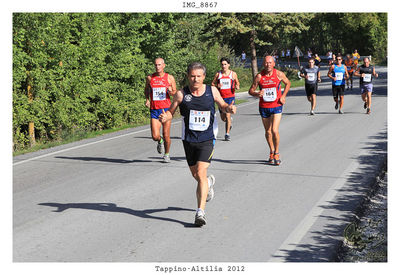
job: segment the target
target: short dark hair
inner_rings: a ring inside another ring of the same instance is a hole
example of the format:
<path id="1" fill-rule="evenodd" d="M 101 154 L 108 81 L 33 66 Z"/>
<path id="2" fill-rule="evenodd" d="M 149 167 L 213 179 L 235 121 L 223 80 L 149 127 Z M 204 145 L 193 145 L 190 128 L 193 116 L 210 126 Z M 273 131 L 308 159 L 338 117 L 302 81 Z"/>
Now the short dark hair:
<path id="1" fill-rule="evenodd" d="M 187 74 L 189 75 L 190 72 L 196 69 L 200 69 L 203 70 L 205 76 L 206 74 L 206 68 L 202 63 L 198 62 L 194 62 L 190 64 L 187 69 Z"/>
<path id="2" fill-rule="evenodd" d="M 220 64 L 221 63 L 224 61 L 226 61 L 229 65 L 230 63 L 230 59 L 226 57 L 222 57 L 220 60 Z"/>

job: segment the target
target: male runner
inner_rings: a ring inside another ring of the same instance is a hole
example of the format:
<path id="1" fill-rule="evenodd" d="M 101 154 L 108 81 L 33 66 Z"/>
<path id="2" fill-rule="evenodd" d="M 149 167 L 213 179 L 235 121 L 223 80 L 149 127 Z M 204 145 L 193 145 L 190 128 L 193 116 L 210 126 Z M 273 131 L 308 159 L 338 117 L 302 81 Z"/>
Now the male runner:
<path id="1" fill-rule="evenodd" d="M 160 115 L 159 119 L 163 124 L 171 120 L 178 106 L 180 107 L 180 112 L 182 116 L 182 137 L 184 149 L 188 165 L 193 176 L 197 182 L 197 209 L 195 217 L 195 225 L 202 226 L 206 224 L 205 213 L 205 208 L 206 202 L 212 199 L 214 195 L 213 186 L 215 182 L 215 177 L 211 175 L 207 177 L 207 170 L 210 164 L 214 149 L 215 140 L 217 135 L 216 133 L 218 125 L 215 115 L 215 107 L 214 102 L 216 102 L 221 111 L 229 113 L 236 113 L 236 106 L 232 104 L 227 104 L 222 98 L 217 88 L 204 84 L 203 83 L 206 76 L 206 69 L 203 64 L 196 62 L 189 65 L 187 72 L 189 85 L 178 91 L 174 97 L 170 109 Z"/>
<path id="2" fill-rule="evenodd" d="M 319 67 L 320 67 L 321 59 L 316 52 L 313 56 L 314 56 L 315 65 Z"/>
<path id="3" fill-rule="evenodd" d="M 355 64 L 355 66 L 357 66 L 360 58 L 360 56 L 357 50 L 356 48 L 352 54 L 353 59 Z"/>
<path id="4" fill-rule="evenodd" d="M 314 111 L 316 104 L 316 92 L 318 88 L 318 82 L 321 82 L 321 79 L 319 67 L 315 65 L 315 61 L 312 57 L 308 61 L 308 66 L 303 68 L 300 74 L 301 77 L 305 78 L 305 89 L 307 96 L 308 101 L 312 104 L 311 105 L 310 115 L 315 115 Z"/>
<path id="5" fill-rule="evenodd" d="M 346 81 L 347 86 L 347 90 L 351 89 L 352 91 L 353 87 L 353 75 L 355 68 L 356 70 L 356 65 L 353 58 L 351 58 L 350 54 L 347 54 L 346 56 L 345 65 L 347 68 L 347 72 L 348 70 L 349 77 Z M 352 85 L 349 85 L 349 81 L 350 83 Z"/>
<path id="6" fill-rule="evenodd" d="M 220 61 L 221 65 L 221 71 L 217 72 L 213 80 L 211 85 L 217 87 L 222 97 L 226 103 L 230 104 L 235 102 L 235 89 L 240 89 L 240 84 L 237 75 L 234 71 L 230 70 L 230 60 L 224 56 Z M 230 140 L 230 131 L 232 127 L 231 113 L 220 112 L 221 120 L 225 122 L 225 140 L 228 141 Z"/>
<path id="7" fill-rule="evenodd" d="M 348 74 L 347 69 L 342 63 L 343 59 L 342 56 L 338 55 L 336 59 L 337 60 L 337 64 L 332 64 L 330 68 L 329 69 L 327 76 L 332 79 L 332 85 L 333 97 L 336 104 L 335 105 L 335 109 L 337 110 L 339 105 L 339 114 L 343 114 L 344 112 L 342 110 L 344 97 L 345 81 L 348 77 Z M 339 98 L 340 100 L 337 99 Z"/>
<path id="8" fill-rule="evenodd" d="M 153 140 L 157 142 L 157 150 L 160 155 L 164 152 L 163 161 L 166 163 L 170 162 L 169 152 L 171 143 L 170 134 L 171 121 L 161 123 L 158 118 L 161 113 L 169 108 L 171 103 L 170 99 L 170 95 L 175 95 L 176 91 L 176 84 L 173 76 L 164 72 L 165 64 L 164 60 L 161 58 L 156 58 L 154 62 L 156 72 L 146 77 L 145 95 L 146 99 L 145 105 L 150 108 L 151 124 L 151 131 Z M 163 137 L 161 137 L 160 132 L 161 126 L 163 126 Z"/>
<path id="9" fill-rule="evenodd" d="M 282 115 L 282 110 L 286 100 L 286 96 L 289 91 L 291 83 L 284 73 L 275 69 L 275 63 L 272 56 L 266 56 L 263 61 L 264 69 L 254 77 L 253 83 L 249 90 L 249 94 L 256 97 L 259 97 L 259 110 L 265 130 L 265 135 L 270 151 L 268 162 L 270 164 L 280 165 L 281 163 L 279 152 L 279 141 L 280 143 L 279 127 Z M 281 81 L 286 85 L 283 93 L 281 91 Z M 259 86 L 260 90 L 256 91 L 257 86 Z"/>
<path id="10" fill-rule="evenodd" d="M 376 77 L 377 79 L 378 75 L 375 71 L 375 67 L 374 67 L 370 65 L 370 61 L 368 57 L 365 57 L 363 60 L 364 64 L 358 68 L 356 72 L 355 71 L 355 76 L 359 76 L 360 78 L 360 87 L 362 99 L 364 103 L 364 109 L 367 109 L 366 113 L 369 114 L 371 113 L 371 102 L 373 86 L 372 81 L 372 76 Z"/>

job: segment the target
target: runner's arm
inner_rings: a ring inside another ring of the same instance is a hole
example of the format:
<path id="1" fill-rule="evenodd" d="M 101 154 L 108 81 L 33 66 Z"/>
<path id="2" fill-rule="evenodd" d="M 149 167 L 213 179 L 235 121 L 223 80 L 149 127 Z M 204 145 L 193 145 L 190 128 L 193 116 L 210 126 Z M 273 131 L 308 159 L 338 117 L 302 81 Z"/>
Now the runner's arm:
<path id="1" fill-rule="evenodd" d="M 347 69 L 346 65 L 345 67 L 344 65 L 345 71 L 345 76 L 346 74 L 345 80 L 349 79 L 349 75 Z"/>
<path id="2" fill-rule="evenodd" d="M 164 109 L 162 113 L 159 117 L 159 121 L 163 123 L 164 123 L 167 121 L 172 120 L 174 114 L 177 108 L 182 101 L 183 99 L 183 94 L 182 90 L 178 90 L 180 91 L 177 91 L 170 106 L 169 111 L 168 109 L 165 113 Z"/>
<path id="3" fill-rule="evenodd" d="M 237 74 L 235 73 L 237 72 L 233 72 L 233 75 L 235 83 L 235 89 L 239 90 L 240 89 L 240 85 Z"/>
<path id="4" fill-rule="evenodd" d="M 259 74 L 257 74 L 253 81 L 253 83 L 248 92 L 251 96 L 259 97 L 263 97 L 263 91 L 261 90 L 257 92 L 256 89 L 259 84 L 260 78 L 261 80 L 261 75 Z"/>
<path id="5" fill-rule="evenodd" d="M 280 102 L 283 104 L 285 104 L 286 100 L 286 95 L 288 94 L 291 84 L 291 82 L 290 81 L 282 71 L 277 71 L 277 75 L 278 79 L 279 79 L 285 84 L 285 88 L 280 99 Z"/>
<path id="6" fill-rule="evenodd" d="M 231 113 L 235 114 L 236 112 L 236 107 L 233 102 L 230 104 L 228 104 L 224 101 L 219 92 L 214 86 L 211 87 L 214 99 L 215 103 L 216 102 L 220 109 L 222 111 L 225 113 Z"/>
<path id="7" fill-rule="evenodd" d="M 378 73 L 376 73 L 375 68 L 374 66 L 373 68 L 373 73 L 374 77 L 378 78 L 376 77 L 378 77 Z"/>
<path id="8" fill-rule="evenodd" d="M 360 67 L 359 69 L 358 67 L 354 73 L 354 76 L 359 77 L 361 76 L 359 72 L 360 71 Z"/>
<path id="9" fill-rule="evenodd" d="M 218 73 L 216 73 L 213 80 L 212 81 L 211 86 L 213 86 L 217 87 L 218 83 Z"/>
<path id="10" fill-rule="evenodd" d="M 332 76 L 332 73 L 334 66 L 333 64 L 329 69 L 328 73 L 327 74 L 328 77 L 335 81 L 336 79 L 336 78 Z"/>
<path id="11" fill-rule="evenodd" d="M 176 88 L 176 83 L 174 77 L 172 75 L 168 75 L 169 80 L 168 78 L 168 80 L 170 84 L 169 89 L 168 87 L 169 91 L 169 94 L 173 96 L 175 95 L 177 91 Z"/>
<path id="12" fill-rule="evenodd" d="M 146 79 L 145 89 L 144 92 L 146 100 L 145 104 L 149 109 L 150 107 L 150 91 L 151 93 L 150 81 L 151 77 L 149 76 L 147 76 Z"/>

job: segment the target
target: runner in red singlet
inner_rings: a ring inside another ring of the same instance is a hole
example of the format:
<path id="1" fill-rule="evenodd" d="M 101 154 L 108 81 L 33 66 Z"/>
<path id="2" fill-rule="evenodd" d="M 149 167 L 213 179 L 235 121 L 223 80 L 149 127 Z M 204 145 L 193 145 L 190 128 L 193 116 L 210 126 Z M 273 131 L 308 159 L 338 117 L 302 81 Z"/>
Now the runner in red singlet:
<path id="1" fill-rule="evenodd" d="M 230 60 L 224 56 L 220 61 L 222 70 L 216 73 L 211 85 L 217 87 L 222 97 L 226 103 L 230 104 L 235 102 L 235 90 L 240 88 L 240 84 L 237 75 L 234 71 L 230 70 Z M 232 119 L 230 113 L 220 112 L 221 120 L 225 122 L 225 140 L 228 141 L 230 140 L 230 131 L 232 127 Z"/>
<path id="2" fill-rule="evenodd" d="M 268 162 L 270 164 L 280 165 L 281 163 L 279 152 L 279 141 L 280 143 L 279 127 L 281 119 L 283 106 L 286 101 L 286 96 L 289 91 L 291 83 L 284 73 L 274 68 L 275 64 L 274 60 L 272 56 L 266 56 L 263 63 L 264 67 L 262 71 L 255 76 L 252 86 L 250 87 L 249 94 L 260 98 L 259 106 L 259 110 L 265 130 L 265 135 L 270 151 Z M 285 88 L 282 94 L 281 90 L 281 82 L 285 83 Z M 259 86 L 260 90 L 256 90 L 257 86 Z"/>
<path id="3" fill-rule="evenodd" d="M 164 72 L 165 64 L 164 60 L 161 58 L 156 58 L 154 62 L 156 72 L 147 76 L 145 90 L 146 101 L 145 105 L 150 109 L 152 139 L 157 142 L 157 150 L 161 155 L 164 151 L 164 157 L 163 155 L 164 162 L 170 162 L 169 152 L 171 143 L 170 136 L 170 131 L 171 121 L 163 123 L 159 122 L 159 117 L 162 112 L 168 110 L 171 104 L 170 95 L 175 95 L 176 91 L 176 84 L 173 76 Z M 160 132 L 161 126 L 163 126 L 163 137 L 161 137 Z"/>

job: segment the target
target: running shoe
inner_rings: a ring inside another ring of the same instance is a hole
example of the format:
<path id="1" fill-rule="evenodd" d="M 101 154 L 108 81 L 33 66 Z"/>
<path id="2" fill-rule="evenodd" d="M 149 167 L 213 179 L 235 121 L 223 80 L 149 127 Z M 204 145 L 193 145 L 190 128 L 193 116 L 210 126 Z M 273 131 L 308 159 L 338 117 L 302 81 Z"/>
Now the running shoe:
<path id="1" fill-rule="evenodd" d="M 353 86 L 351 84 L 351 90 L 353 90 Z"/>
<path id="2" fill-rule="evenodd" d="M 230 135 L 229 134 L 225 134 L 225 141 L 230 141 Z"/>
<path id="3" fill-rule="evenodd" d="M 163 145 L 164 141 L 162 137 L 161 138 L 159 142 L 158 140 L 157 147 L 157 151 L 159 154 L 163 154 L 164 147 Z"/>
<path id="4" fill-rule="evenodd" d="M 338 113 L 340 114 L 344 114 L 344 113 L 340 108 Z"/>
<path id="5" fill-rule="evenodd" d="M 215 183 L 216 179 L 215 181 L 215 176 L 213 175 L 211 175 L 207 177 L 209 184 L 209 189 L 206 201 L 211 201 L 214 197 L 214 191 L 213 187 Z"/>
<path id="6" fill-rule="evenodd" d="M 163 158 L 163 162 L 166 163 L 170 163 L 170 158 L 169 154 L 164 154 Z"/>
<path id="7" fill-rule="evenodd" d="M 195 223 L 194 221 L 195 225 L 196 225 L 200 227 L 207 224 L 206 223 L 205 215 L 204 211 L 199 210 L 199 212 L 198 210 L 195 216 Z"/>
<path id="8" fill-rule="evenodd" d="M 336 102 L 335 107 L 336 111 L 338 108 L 338 102 Z"/>
<path id="9" fill-rule="evenodd" d="M 367 110 L 366 114 L 370 114 L 371 112 L 370 108 L 367 108 Z"/>
<path id="10" fill-rule="evenodd" d="M 269 158 L 267 162 L 269 164 L 273 164 L 274 162 L 274 153 L 270 153 Z"/>
<path id="11" fill-rule="evenodd" d="M 312 109 L 310 112 L 310 115 L 315 115 L 314 111 Z"/>
<path id="12" fill-rule="evenodd" d="M 279 152 L 278 154 L 274 154 L 274 164 L 277 166 L 279 166 L 282 162 L 279 157 Z"/>
<path id="13" fill-rule="evenodd" d="M 367 102 L 364 102 L 364 109 L 367 109 Z"/>

